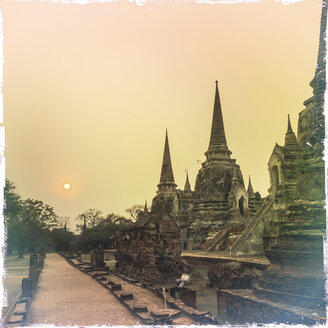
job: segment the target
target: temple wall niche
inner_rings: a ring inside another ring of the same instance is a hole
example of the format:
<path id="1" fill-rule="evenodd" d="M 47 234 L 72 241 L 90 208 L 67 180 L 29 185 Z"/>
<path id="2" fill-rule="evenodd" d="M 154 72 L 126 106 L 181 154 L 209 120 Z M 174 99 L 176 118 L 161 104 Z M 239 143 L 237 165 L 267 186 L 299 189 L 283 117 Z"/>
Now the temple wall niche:
<path id="1" fill-rule="evenodd" d="M 285 183 L 285 175 L 283 161 L 283 157 L 279 149 L 275 149 L 269 161 L 268 166 L 269 173 L 270 179 L 270 191 L 274 194 L 276 194 L 278 187 Z M 279 147 L 277 144 L 275 148 Z"/>

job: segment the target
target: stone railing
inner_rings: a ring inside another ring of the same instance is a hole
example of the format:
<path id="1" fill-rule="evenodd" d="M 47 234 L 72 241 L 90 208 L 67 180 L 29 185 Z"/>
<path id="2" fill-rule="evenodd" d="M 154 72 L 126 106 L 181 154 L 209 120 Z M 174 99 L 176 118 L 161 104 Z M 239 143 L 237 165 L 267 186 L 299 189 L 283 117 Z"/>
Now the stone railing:
<path id="1" fill-rule="evenodd" d="M 230 253 L 234 253 L 238 251 L 239 249 L 244 243 L 250 235 L 262 220 L 264 216 L 271 207 L 273 204 L 275 200 L 275 198 L 271 196 L 268 196 L 267 198 L 260 208 L 251 222 L 247 225 L 245 229 L 233 245 L 230 250 Z"/>

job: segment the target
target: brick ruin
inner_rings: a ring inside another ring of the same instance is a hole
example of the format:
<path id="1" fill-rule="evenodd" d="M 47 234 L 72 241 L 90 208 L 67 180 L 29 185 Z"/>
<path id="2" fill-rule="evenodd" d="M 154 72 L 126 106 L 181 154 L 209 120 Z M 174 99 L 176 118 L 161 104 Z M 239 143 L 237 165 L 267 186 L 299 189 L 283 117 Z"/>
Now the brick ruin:
<path id="1" fill-rule="evenodd" d="M 125 231 L 117 243 L 117 251 L 115 255 L 117 263 L 117 270 L 131 277 L 153 282 L 163 281 L 163 274 L 174 274 L 177 276 L 180 274 L 179 263 L 181 252 L 179 229 L 173 217 L 165 214 L 152 214 L 148 213 L 143 216 L 138 223 L 134 225 L 129 229 Z"/>
<path id="2" fill-rule="evenodd" d="M 182 263 L 180 259 L 181 253 L 181 249 L 180 230 L 175 217 L 176 187 L 174 180 L 170 155 L 168 137 L 166 133 L 162 170 L 157 193 L 153 201 L 152 207 L 149 213 L 146 205 L 144 211 L 139 215 L 139 219 L 132 227 L 128 228 L 118 240 L 116 258 L 118 270 L 132 277 L 152 281 L 158 281 L 163 280 L 163 275 L 172 274 L 179 275 L 182 270 Z"/>

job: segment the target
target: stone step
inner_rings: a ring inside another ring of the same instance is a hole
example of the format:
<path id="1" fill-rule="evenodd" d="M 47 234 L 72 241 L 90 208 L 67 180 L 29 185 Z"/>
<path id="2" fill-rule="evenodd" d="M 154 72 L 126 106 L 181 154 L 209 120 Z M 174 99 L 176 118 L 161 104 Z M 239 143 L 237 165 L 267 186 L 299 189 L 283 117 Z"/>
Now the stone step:
<path id="1" fill-rule="evenodd" d="M 274 247 L 276 248 L 272 247 L 270 249 L 266 250 L 266 254 L 269 259 L 274 258 L 277 260 L 280 259 L 301 259 L 305 260 L 310 259 L 314 261 L 314 260 L 318 259 L 322 261 L 323 256 L 323 252 L 321 251 L 315 252 L 311 251 L 305 252 L 301 252 L 298 250 L 293 250 L 285 251 L 284 248 L 280 249 L 276 246 Z"/>
<path id="2" fill-rule="evenodd" d="M 111 291 L 123 290 L 122 289 L 122 288 L 121 284 L 113 284 L 111 287 Z"/>
<path id="3" fill-rule="evenodd" d="M 26 314 L 27 310 L 27 303 L 25 302 L 23 303 L 17 303 L 15 306 L 13 313 L 17 315 L 20 314 Z"/>
<path id="4" fill-rule="evenodd" d="M 300 222 L 295 222 L 291 223 L 284 223 L 281 228 L 282 233 L 283 232 L 285 231 L 296 230 L 321 230 L 321 231 L 325 230 L 325 222 L 316 222 L 312 223 L 304 222 L 306 223 Z"/>
<path id="5" fill-rule="evenodd" d="M 235 320 L 235 322 L 239 324 L 251 323 L 277 323 L 277 322 L 290 324 L 294 323 L 309 325 L 313 325 L 319 322 L 323 323 L 325 319 L 325 308 L 320 308 L 315 310 L 311 309 L 301 308 L 270 299 L 256 296 L 252 290 L 246 289 L 232 289 L 230 290 L 218 290 L 217 293 L 219 304 L 218 308 L 219 314 L 227 315 Z"/>
<path id="6" fill-rule="evenodd" d="M 144 313 L 148 312 L 148 308 L 145 306 L 133 306 L 133 311 L 137 312 L 138 313 Z"/>
<path id="7" fill-rule="evenodd" d="M 275 244 L 269 248 L 276 251 L 280 249 L 283 250 L 298 251 L 296 250 L 312 252 L 318 253 L 317 252 L 323 251 L 322 236 L 318 239 L 320 240 L 315 241 L 311 238 L 291 237 L 281 236 L 279 239 L 279 243 Z"/>
<path id="8" fill-rule="evenodd" d="M 129 293 L 121 293 L 120 296 L 121 299 L 124 300 L 132 300 L 133 298 L 133 294 Z"/>
<path id="9" fill-rule="evenodd" d="M 269 270 L 264 273 L 262 280 L 263 279 L 273 282 L 274 283 L 282 283 L 292 286 L 304 286 L 306 287 L 319 286 L 318 288 L 324 287 L 325 285 L 325 277 L 323 276 L 319 276 L 315 277 L 314 275 L 303 274 L 299 273 L 288 273 L 280 272 L 273 270 Z"/>
<path id="10" fill-rule="evenodd" d="M 301 238 L 318 239 L 322 238 L 325 233 L 325 231 L 320 229 L 289 229 L 285 230 L 281 228 L 280 229 L 280 236 L 288 236 L 297 238 Z"/>
<path id="11" fill-rule="evenodd" d="M 10 318 L 9 318 L 7 323 L 10 324 L 18 324 L 23 322 L 24 318 L 25 315 L 21 314 L 17 315 L 13 314 L 15 315 L 11 315 Z"/>
<path id="12" fill-rule="evenodd" d="M 258 286 L 254 286 L 254 295 L 260 298 L 268 299 L 272 302 L 276 302 L 288 304 L 297 307 L 312 309 L 324 306 L 324 301 L 320 298 L 310 297 L 303 294 L 301 295 L 290 294 L 285 292 L 280 291 L 276 291 L 262 288 Z"/>
<path id="13" fill-rule="evenodd" d="M 258 280 L 257 285 L 258 286 L 264 289 L 276 291 L 280 292 L 281 291 L 291 294 L 304 295 L 306 295 L 310 297 L 319 298 L 323 299 L 325 296 L 325 291 L 324 286 L 320 285 L 314 285 L 310 286 L 298 285 L 292 284 L 294 285 L 289 285 L 287 284 L 283 281 L 278 282 L 274 281 L 266 280 L 262 278 Z"/>

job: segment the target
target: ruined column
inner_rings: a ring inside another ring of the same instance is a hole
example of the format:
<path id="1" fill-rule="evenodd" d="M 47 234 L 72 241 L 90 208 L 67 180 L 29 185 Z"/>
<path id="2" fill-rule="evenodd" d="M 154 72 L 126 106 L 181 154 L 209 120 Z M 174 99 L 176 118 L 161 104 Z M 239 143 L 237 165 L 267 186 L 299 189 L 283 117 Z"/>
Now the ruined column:
<path id="1" fill-rule="evenodd" d="M 33 289 L 33 282 L 31 278 L 23 278 L 22 281 L 22 296 L 25 297 L 32 297 Z"/>

